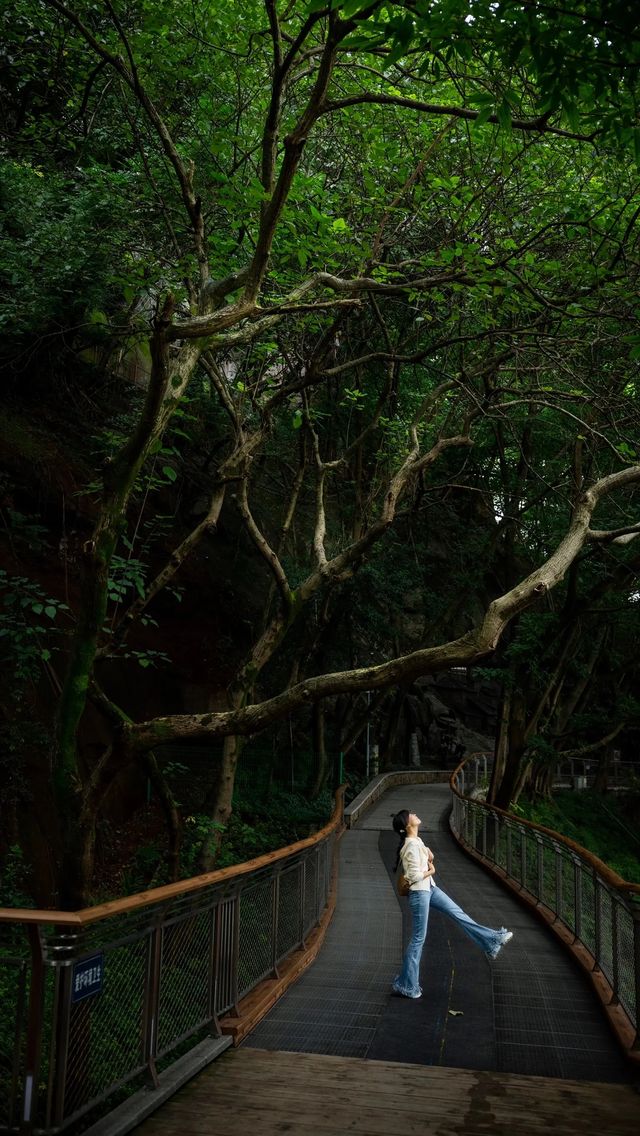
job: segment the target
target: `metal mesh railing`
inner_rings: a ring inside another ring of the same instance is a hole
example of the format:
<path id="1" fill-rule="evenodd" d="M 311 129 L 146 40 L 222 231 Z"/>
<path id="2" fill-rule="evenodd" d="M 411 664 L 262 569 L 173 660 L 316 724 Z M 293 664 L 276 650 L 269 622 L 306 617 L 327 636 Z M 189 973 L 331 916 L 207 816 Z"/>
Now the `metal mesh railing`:
<path id="1" fill-rule="evenodd" d="M 217 963 L 214 975 L 214 1008 L 216 1013 L 221 1015 L 231 1010 L 236 1005 L 238 988 L 237 973 L 238 947 L 237 941 L 238 921 L 238 905 L 235 899 L 229 897 L 218 904 L 215 913 L 215 951 Z"/>
<path id="2" fill-rule="evenodd" d="M 59 924 L 51 925 L 52 912 L 41 914 L 0 912 L 0 1132 L 46 1133 L 62 1130 L 137 1078 L 157 1085 L 157 1062 L 164 1065 L 207 1034 L 219 1034 L 218 1016 L 237 1008 L 239 1000 L 267 976 L 276 975 L 278 967 L 321 919 L 329 894 L 336 833 L 342 827 L 342 792 L 338 793 L 333 820 L 316 836 L 251 863 L 105 906 L 67 915 L 58 912 Z"/>
<path id="3" fill-rule="evenodd" d="M 275 953 L 272 935 L 274 920 L 274 893 L 275 879 L 272 875 L 243 888 L 239 902 L 240 929 L 239 964 L 239 997 L 242 997 L 260 981 L 275 970 Z"/>
<path id="4" fill-rule="evenodd" d="M 319 906 L 318 899 L 318 855 L 316 851 L 312 855 L 307 857 L 304 863 L 304 922 L 303 926 L 304 934 L 308 935 L 316 920 L 316 912 Z"/>
<path id="5" fill-rule="evenodd" d="M 187 1037 L 196 1032 L 212 1019 L 215 916 L 213 908 L 205 906 L 203 910 L 191 916 L 183 916 L 163 925 L 160 931 L 160 974 L 158 1004 L 158 1057 L 162 1056 Z"/>
<path id="6" fill-rule="evenodd" d="M 459 842 L 480 855 L 538 905 L 543 905 L 587 950 L 592 960 L 592 969 L 602 973 L 611 990 L 611 1001 L 621 1006 L 637 1034 L 640 999 L 640 886 L 628 884 L 590 853 L 555 833 L 497 809 L 478 797 L 478 791 L 486 786 L 490 759 L 481 756 L 465 763 L 452 775 L 453 802 L 451 828 Z"/>
<path id="7" fill-rule="evenodd" d="M 106 945 L 104 949 L 104 986 L 99 996 L 89 996 L 70 1003 L 71 993 L 64 982 L 56 1000 L 59 1012 L 58 1035 L 54 1065 L 57 1074 L 54 1083 L 55 1093 L 51 1119 L 60 1124 L 65 1116 L 76 1113 L 90 1102 L 102 1098 L 113 1083 L 123 1083 L 144 1069 L 142 1024 L 143 1020 L 144 986 L 148 965 L 150 934 L 146 933 L 138 939 Z M 64 980 L 73 974 L 73 964 L 69 964 L 62 975 Z"/>
<path id="8" fill-rule="evenodd" d="M 301 882 L 303 874 L 303 867 L 302 862 L 282 870 L 277 879 L 278 889 L 278 913 L 276 933 L 276 948 L 278 961 L 285 957 L 296 947 L 300 945 L 302 940 L 301 913 Z"/>

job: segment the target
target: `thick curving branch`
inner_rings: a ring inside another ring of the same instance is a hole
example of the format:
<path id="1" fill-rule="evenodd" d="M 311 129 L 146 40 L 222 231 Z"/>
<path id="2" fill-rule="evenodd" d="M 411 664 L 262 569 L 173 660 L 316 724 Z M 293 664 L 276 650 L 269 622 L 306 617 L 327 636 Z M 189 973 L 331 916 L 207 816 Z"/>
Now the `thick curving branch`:
<path id="1" fill-rule="evenodd" d="M 174 322 L 168 334 L 171 340 L 183 340 L 213 337 L 244 320 L 248 321 L 248 327 L 239 329 L 226 338 L 224 345 L 248 340 L 280 319 L 283 315 L 312 310 L 357 305 L 359 293 L 374 293 L 392 295 L 428 291 L 450 284 L 461 283 L 471 284 L 475 282 L 466 269 L 460 270 L 393 284 L 383 282 L 371 277 L 342 278 L 326 272 L 320 272 L 305 280 L 280 303 L 269 307 L 262 307 L 253 299 L 244 299 L 208 314 Z M 353 298 L 341 300 L 322 301 L 306 304 L 300 304 L 301 297 L 319 287 L 324 287 L 339 294 L 345 294 Z M 252 325 L 256 326 L 258 331 L 252 330 Z"/>
<path id="2" fill-rule="evenodd" d="M 589 530 L 588 538 L 591 542 L 600 543 L 613 543 L 619 545 L 626 545 L 640 535 L 640 523 L 612 530 Z"/>
<path id="3" fill-rule="evenodd" d="M 434 116 L 444 116 L 473 122 L 478 119 L 481 111 L 458 106 L 446 106 L 424 102 L 420 100 L 399 96 L 379 94 L 372 92 L 364 92 L 339 99 L 325 101 L 321 114 L 328 114 L 357 105 L 396 106 Z M 597 131 L 586 134 L 564 130 L 549 124 L 546 114 L 530 119 L 511 119 L 512 128 L 526 133 L 543 134 L 550 134 L 571 140 L 586 142 L 593 142 L 597 135 Z M 500 119 L 495 113 L 483 120 L 491 124 L 500 125 Z"/>
<path id="4" fill-rule="evenodd" d="M 514 587 L 491 603 L 480 623 L 460 638 L 437 646 L 425 648 L 377 665 L 331 673 L 309 678 L 270 699 L 226 712 L 170 716 L 126 727 L 127 741 L 133 752 L 142 752 L 165 740 L 183 738 L 204 739 L 232 734 L 249 735 L 256 733 L 301 707 L 328 696 L 366 690 L 377 690 L 456 666 L 468 665 L 489 654 L 495 649 L 505 628 L 513 618 L 551 590 L 560 582 L 588 539 L 590 520 L 598 504 L 605 496 L 640 482 L 640 463 L 602 478 L 586 490 L 577 502 L 568 531 L 555 550 L 542 565 Z"/>

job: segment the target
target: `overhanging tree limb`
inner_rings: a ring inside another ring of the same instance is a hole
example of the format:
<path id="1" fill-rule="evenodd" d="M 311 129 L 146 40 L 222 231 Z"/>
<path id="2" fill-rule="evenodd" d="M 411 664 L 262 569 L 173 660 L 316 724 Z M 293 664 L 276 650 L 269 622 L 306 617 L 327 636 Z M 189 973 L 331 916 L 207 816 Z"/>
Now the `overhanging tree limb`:
<path id="1" fill-rule="evenodd" d="M 161 740 L 222 737 L 230 734 L 251 735 L 314 700 L 341 693 L 379 689 L 455 666 L 469 665 L 495 649 L 506 626 L 515 616 L 547 593 L 559 583 L 588 538 L 590 521 L 599 502 L 609 494 L 640 482 L 640 465 L 634 465 L 597 481 L 583 493 L 576 505 L 569 529 L 555 550 L 542 565 L 514 587 L 491 603 L 479 624 L 460 638 L 435 647 L 425 648 L 378 665 L 321 675 L 304 680 L 273 698 L 228 712 L 170 716 L 136 724 L 127 728 L 128 743 L 134 752 L 151 748 Z"/>
<path id="2" fill-rule="evenodd" d="M 341 99 L 327 100 L 323 106 L 321 114 L 330 114 L 352 106 L 363 105 L 395 106 L 435 116 L 443 116 L 475 122 L 482 112 L 464 107 L 434 104 L 415 99 L 398 96 L 379 94 L 372 92 L 362 92 Z M 597 130 L 587 134 L 564 130 L 550 125 L 545 114 L 531 119 L 511 119 L 512 128 L 526 133 L 549 134 L 572 140 L 584 142 L 593 142 L 598 135 Z M 500 126 L 500 117 L 496 114 L 492 114 L 482 121 Z"/>

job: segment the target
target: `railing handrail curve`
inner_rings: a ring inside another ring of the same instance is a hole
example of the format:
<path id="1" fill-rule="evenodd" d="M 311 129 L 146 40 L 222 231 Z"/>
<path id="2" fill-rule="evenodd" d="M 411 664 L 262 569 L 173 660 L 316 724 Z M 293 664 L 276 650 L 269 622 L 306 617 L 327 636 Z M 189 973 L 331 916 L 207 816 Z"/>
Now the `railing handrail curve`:
<path id="1" fill-rule="evenodd" d="M 457 779 L 466 764 L 481 757 L 494 756 L 487 751 L 471 754 L 464 758 L 452 773 L 449 784 L 452 792 L 462 800 L 473 800 L 474 803 L 500 815 L 508 821 L 542 833 L 569 848 L 570 851 L 578 855 L 595 869 L 607 883 L 621 891 L 640 895 L 640 885 L 628 881 L 593 853 L 577 842 L 552 829 L 518 816 L 480 798 L 468 798 L 457 786 Z"/>
<path id="2" fill-rule="evenodd" d="M 213 885 L 225 883 L 298 854 L 320 843 L 333 831 L 342 825 L 343 817 L 345 784 L 336 789 L 333 813 L 327 824 L 311 836 L 245 862 L 199 875 L 185 880 L 140 892 L 130 896 L 74 911 L 65 911 L 29 908 L 0 908 L 0 923 L 50 924 L 62 927 L 82 927 L 113 916 L 129 913 L 199 891 Z"/>

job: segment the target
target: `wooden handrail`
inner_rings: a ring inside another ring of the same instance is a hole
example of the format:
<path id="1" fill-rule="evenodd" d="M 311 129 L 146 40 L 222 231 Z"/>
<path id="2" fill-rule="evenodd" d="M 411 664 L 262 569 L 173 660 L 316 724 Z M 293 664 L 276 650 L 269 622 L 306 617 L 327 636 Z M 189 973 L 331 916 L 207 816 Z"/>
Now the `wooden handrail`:
<path id="1" fill-rule="evenodd" d="M 12 908 L 0 908 L 0 923 L 46 924 L 64 927 L 82 927 L 112 916 L 130 913 L 155 904 L 169 901 L 177 897 L 199 891 L 209 886 L 227 882 L 297 854 L 319 843 L 342 825 L 345 785 L 336 790 L 334 810 L 330 821 L 316 833 L 309 837 L 241 864 L 205 873 L 195 877 L 76 911 L 66 911 Z"/>
<path id="2" fill-rule="evenodd" d="M 477 758 L 478 754 L 473 754 L 468 757 L 464 758 L 451 775 L 449 784 L 452 792 L 461 800 L 470 800 L 514 823 L 542 833 L 563 845 L 591 865 L 606 882 L 618 890 L 634 894 L 640 895 L 640 885 L 628 882 L 594 854 L 571 839 L 547 827 L 517 816 L 488 802 L 467 797 L 459 790 L 455 781 L 466 763 Z"/>

